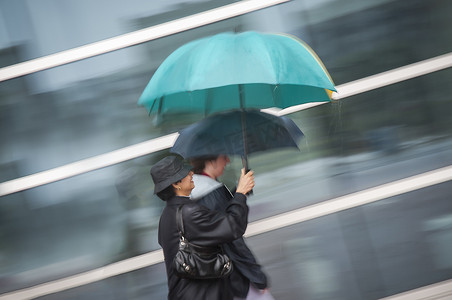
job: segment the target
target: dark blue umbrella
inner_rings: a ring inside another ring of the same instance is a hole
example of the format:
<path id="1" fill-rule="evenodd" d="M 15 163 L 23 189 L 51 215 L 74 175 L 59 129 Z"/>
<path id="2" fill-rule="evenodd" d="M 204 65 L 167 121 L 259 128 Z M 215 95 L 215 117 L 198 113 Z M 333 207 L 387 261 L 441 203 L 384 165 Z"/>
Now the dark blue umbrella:
<path id="1" fill-rule="evenodd" d="M 180 131 L 180 134 L 170 151 L 180 155 L 186 159 L 191 158 L 205 156 L 213 156 L 221 154 L 234 155 L 240 155 L 246 159 L 247 154 L 279 148 L 298 148 L 298 143 L 304 135 L 294 122 L 290 119 L 286 117 L 280 117 L 254 110 L 233 110 L 212 115 Z"/>

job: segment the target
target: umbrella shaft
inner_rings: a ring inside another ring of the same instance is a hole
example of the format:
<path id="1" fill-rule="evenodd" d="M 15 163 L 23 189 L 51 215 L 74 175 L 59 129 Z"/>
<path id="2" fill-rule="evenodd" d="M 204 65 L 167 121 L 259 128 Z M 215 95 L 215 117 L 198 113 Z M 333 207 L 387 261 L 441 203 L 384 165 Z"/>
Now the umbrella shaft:
<path id="1" fill-rule="evenodd" d="M 244 85 L 240 84 L 238 86 L 239 90 L 239 94 L 241 113 L 241 123 L 242 127 L 243 145 L 244 154 L 242 158 L 243 167 L 245 168 L 245 169 L 246 174 L 249 170 L 247 154 L 248 156 L 248 148 L 246 134 L 246 116 L 244 108 L 245 108 L 244 97 L 243 86 Z"/>

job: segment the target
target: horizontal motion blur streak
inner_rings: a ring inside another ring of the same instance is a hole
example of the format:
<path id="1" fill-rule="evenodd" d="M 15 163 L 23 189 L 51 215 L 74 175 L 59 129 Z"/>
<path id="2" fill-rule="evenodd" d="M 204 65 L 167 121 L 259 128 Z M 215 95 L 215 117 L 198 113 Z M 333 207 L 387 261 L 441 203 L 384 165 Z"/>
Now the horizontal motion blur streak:
<path id="1" fill-rule="evenodd" d="M 377 201 L 430 186 L 452 180 L 452 166 L 448 166 L 443 168 L 395 181 L 375 187 L 333 199 L 309 206 L 254 222 L 248 226 L 245 236 L 251 236 L 278 229 L 322 216 L 344 210 L 371 203 Z"/>
<path id="2" fill-rule="evenodd" d="M 398 68 L 392 70 L 347 83 L 346 85 L 337 87 L 337 93 L 333 93 L 333 99 L 337 100 L 382 87 L 420 76 L 452 67 L 452 53 L 446 54 Z"/>
<path id="3" fill-rule="evenodd" d="M 452 180 L 452 166 L 449 166 L 400 180 L 385 184 L 309 206 L 250 223 L 244 236 L 249 237 L 275 230 L 348 209 L 378 201 L 387 198 L 416 190 L 451 180 Z M 157 264 L 163 262 L 163 258 L 162 249 L 151 252 L 83 273 L 18 291 L 0 295 L 0 300 L 11 300 L 30 299 L 54 293 L 101 280 L 114 276 Z"/>
<path id="4" fill-rule="evenodd" d="M 111 152 L 89 158 L 48 170 L 5 182 L 0 183 L 0 196 L 6 195 L 25 190 L 57 181 L 98 169 L 106 167 L 155 152 L 172 147 L 179 134 L 174 133 L 168 135 L 150 140 L 127 147 L 122 148 Z"/>
<path id="5" fill-rule="evenodd" d="M 168 135 L 97 156 L 52 169 L 27 176 L 0 183 L 0 197 L 64 179 L 111 165 L 119 163 L 171 147 L 178 135 L 176 132 Z M 340 99 L 361 93 L 395 83 L 448 68 L 452 66 L 452 53 L 444 55 L 378 74 L 355 81 L 337 86 L 338 93 L 333 94 L 333 99 Z M 285 115 L 311 107 L 327 103 L 325 102 L 319 102 L 300 105 L 281 110 L 265 109 L 263 111 L 277 115 Z"/>
<path id="6" fill-rule="evenodd" d="M 410 291 L 395 295 L 385 298 L 380 299 L 383 300 L 441 300 L 446 300 L 452 298 L 452 280 L 448 280 L 446 281 L 437 283 L 427 286 Z"/>
<path id="7" fill-rule="evenodd" d="M 112 38 L 42 57 L 13 65 L 6 67 L 0 69 L 0 82 L 22 76 L 92 57 L 139 44 L 160 38 L 184 31 L 238 16 L 289 1 L 290 0 L 246 0 L 227 5 L 179 19 L 154 26 Z"/>

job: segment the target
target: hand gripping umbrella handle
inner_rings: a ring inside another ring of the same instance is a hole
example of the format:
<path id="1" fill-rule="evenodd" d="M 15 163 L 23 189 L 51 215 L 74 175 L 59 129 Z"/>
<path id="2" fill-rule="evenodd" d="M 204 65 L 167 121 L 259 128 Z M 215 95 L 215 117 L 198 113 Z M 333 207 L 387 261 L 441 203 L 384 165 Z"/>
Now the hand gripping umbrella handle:
<path id="1" fill-rule="evenodd" d="M 242 156 L 242 163 L 245 170 L 245 174 L 249 172 L 250 170 L 248 165 L 248 161 L 246 157 L 244 156 Z M 246 195 L 248 196 L 253 194 L 253 190 L 250 190 Z"/>

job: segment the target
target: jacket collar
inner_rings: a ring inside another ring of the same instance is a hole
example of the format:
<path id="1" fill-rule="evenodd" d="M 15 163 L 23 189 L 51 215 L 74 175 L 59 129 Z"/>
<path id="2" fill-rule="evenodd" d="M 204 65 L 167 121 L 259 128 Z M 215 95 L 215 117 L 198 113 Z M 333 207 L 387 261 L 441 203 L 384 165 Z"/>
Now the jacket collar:
<path id="1" fill-rule="evenodd" d="M 191 202 L 189 197 L 175 196 L 168 200 L 167 201 L 167 206 L 172 206 L 184 204 Z"/>

